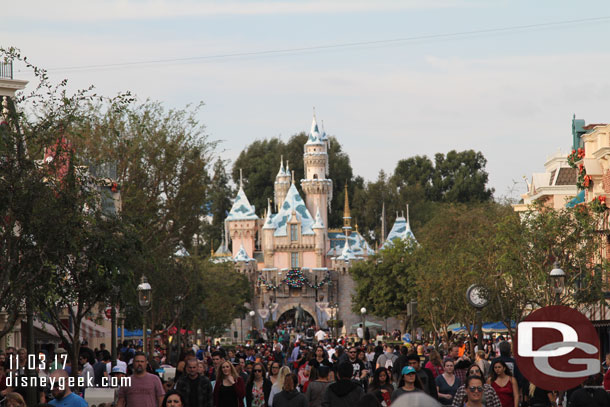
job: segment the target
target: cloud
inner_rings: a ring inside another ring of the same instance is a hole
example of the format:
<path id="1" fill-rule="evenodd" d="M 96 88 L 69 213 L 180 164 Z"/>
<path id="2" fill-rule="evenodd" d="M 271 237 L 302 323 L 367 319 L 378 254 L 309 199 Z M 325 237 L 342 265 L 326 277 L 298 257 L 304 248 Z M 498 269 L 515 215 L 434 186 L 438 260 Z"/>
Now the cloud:
<path id="1" fill-rule="evenodd" d="M 138 20 L 163 19 L 182 17 L 198 17 L 228 15 L 256 15 L 341 13 L 402 10 L 408 9 L 469 7 L 480 2 L 464 0 L 364 0 L 264 1 L 211 1 L 177 0 L 129 1 L 125 0 L 91 1 L 58 0 L 51 2 L 43 0 L 13 2 L 11 6 L 2 10 L 3 18 L 16 18 L 59 21 Z"/>

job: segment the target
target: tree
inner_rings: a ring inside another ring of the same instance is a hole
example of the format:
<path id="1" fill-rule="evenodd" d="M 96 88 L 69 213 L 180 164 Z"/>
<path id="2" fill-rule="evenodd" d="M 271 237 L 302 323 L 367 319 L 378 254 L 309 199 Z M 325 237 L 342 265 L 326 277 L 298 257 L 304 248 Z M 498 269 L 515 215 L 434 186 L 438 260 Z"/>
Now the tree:
<path id="1" fill-rule="evenodd" d="M 303 147 L 307 141 L 307 136 L 304 132 L 293 136 L 285 143 L 277 138 L 256 141 L 247 146 L 240 154 L 233 165 L 232 175 L 234 182 L 239 183 L 239 172 L 241 168 L 244 175 L 244 189 L 249 200 L 256 208 L 260 216 L 263 210 L 267 208 L 267 199 L 274 197 L 274 184 L 280 165 L 281 156 L 288 162 L 290 170 L 294 171 L 297 188 L 302 195 L 299 182 L 304 176 Z M 329 218 L 329 225 L 336 228 L 342 224 L 343 213 L 344 187 L 347 181 L 349 193 L 353 195 L 354 189 L 352 184 L 353 174 L 348 155 L 342 151 L 342 147 L 334 137 L 330 137 L 330 148 L 328 152 L 329 164 L 329 178 L 333 180 L 333 196 Z"/>
<path id="2" fill-rule="evenodd" d="M 224 221 L 232 206 L 231 197 L 235 194 L 229 183 L 230 179 L 226 171 L 226 162 L 217 158 L 212 171 L 212 176 L 209 191 L 209 197 L 208 206 L 211 217 L 211 224 L 204 223 L 202 227 L 203 233 L 203 240 L 198 244 L 202 245 L 201 253 L 207 253 L 221 245 L 222 233 L 224 229 Z"/>
<path id="3" fill-rule="evenodd" d="M 365 306 L 370 314 L 386 318 L 393 316 L 406 320 L 407 304 L 418 296 L 415 287 L 418 265 L 414 254 L 418 249 L 414 242 L 405 242 L 398 240 L 394 244 L 363 262 L 358 262 L 351 267 L 350 273 L 356 285 L 352 305 L 354 312 L 358 312 L 361 306 Z"/>
<path id="4" fill-rule="evenodd" d="M 82 132 L 87 136 L 80 139 L 76 149 L 96 165 L 110 161 L 116 161 L 118 182 L 121 189 L 123 219 L 135 226 L 142 244 L 143 254 L 129 259 L 128 268 L 137 271 L 130 292 L 124 296 L 128 310 L 126 326 L 140 326 L 141 314 L 137 305 L 135 289 L 141 275 L 145 274 L 154 290 L 162 290 L 154 298 L 151 314 L 153 327 L 165 329 L 175 321 L 174 298 L 184 287 L 178 260 L 183 254 L 182 248 L 195 255 L 194 236 L 206 236 L 205 222 L 201 221 L 209 214 L 211 194 L 210 173 L 216 143 L 207 139 L 204 126 L 195 118 L 202 105 L 178 110 L 167 110 L 161 103 L 148 101 L 140 104 L 132 103 L 121 109 L 115 109 L 110 104 L 89 104 L 89 120 L 82 124 Z"/>
<path id="5" fill-rule="evenodd" d="M 486 188 L 488 177 L 485 167 L 487 162 L 482 153 L 469 150 L 458 152 L 452 150 L 445 155 L 441 153 L 436 153 L 434 165 L 427 156 L 417 156 L 401 160 L 397 164 L 392 179 L 398 189 L 402 189 L 406 187 L 418 187 L 422 192 L 426 200 L 431 201 L 456 202 L 464 203 L 471 202 L 483 202 L 490 201 L 494 190 Z"/>
<path id="6" fill-rule="evenodd" d="M 468 287 L 475 282 L 486 287 L 493 282 L 493 278 L 498 250 L 495 246 L 496 226 L 506 215 L 511 213 L 512 208 L 492 203 L 475 205 L 451 204 L 439 205 L 434 216 L 419 233 L 418 240 L 421 245 L 417 253 L 419 271 L 416 284 L 418 296 L 418 302 L 424 321 L 438 334 L 447 334 L 447 327 L 454 322 L 464 323 L 468 328 L 476 321 L 476 312 L 466 301 L 465 294 Z M 484 316 L 493 318 L 489 307 Z"/>
<path id="7" fill-rule="evenodd" d="M 518 323 L 526 315 L 527 311 L 555 303 L 554 294 L 549 279 L 549 274 L 556 261 L 566 274 L 566 289 L 560 299 L 560 303 L 581 308 L 605 302 L 604 293 L 609 290 L 608 283 L 604 281 L 608 268 L 608 260 L 599 256 L 606 237 L 600 232 L 603 224 L 603 215 L 597 214 L 585 205 L 557 210 L 547 209 L 540 203 L 524 213 L 508 216 L 499 224 L 495 245 L 501 249 L 494 275 L 493 284 L 488 286 L 490 299 L 496 315 L 510 328 L 511 321 Z"/>
<path id="8" fill-rule="evenodd" d="M 26 62 L 26 66 L 34 71 L 39 83 L 33 93 L 15 98 L 0 129 L 2 157 L 0 188 L 7 198 L 0 208 L 4 222 L 2 226 L 3 252 L 3 278 L 7 277 L 12 296 L 22 296 L 9 303 L 15 313 L 25 308 L 29 319 L 36 310 L 54 326 L 59 335 L 69 346 L 68 352 L 72 360 L 73 366 L 77 366 L 80 343 L 80 324 L 96 305 L 109 299 L 114 287 L 129 279 L 129 269 L 118 271 L 132 255 L 138 242 L 132 238 L 131 228 L 118 217 L 108 215 L 103 209 L 99 181 L 91 176 L 75 152 L 71 141 L 79 137 L 83 122 L 87 121 L 85 106 L 95 99 L 119 108 L 129 101 L 129 95 L 120 95 L 111 100 L 97 97 L 90 89 L 68 94 L 65 81 L 57 85 L 51 84 L 44 71 L 29 64 L 13 49 L 2 52 L 10 58 Z M 30 353 L 33 339 L 30 331 L 29 335 Z"/>

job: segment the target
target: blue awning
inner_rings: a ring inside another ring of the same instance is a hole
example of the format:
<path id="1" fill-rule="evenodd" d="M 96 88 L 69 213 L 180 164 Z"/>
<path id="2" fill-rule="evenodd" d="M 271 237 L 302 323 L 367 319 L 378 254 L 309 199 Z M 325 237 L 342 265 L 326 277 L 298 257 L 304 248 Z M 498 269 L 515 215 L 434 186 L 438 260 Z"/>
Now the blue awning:
<path id="1" fill-rule="evenodd" d="M 577 195 L 566 204 L 567 209 L 568 208 L 572 208 L 581 203 L 585 202 L 585 190 L 583 189 L 584 190 L 579 191 Z"/>
<path id="2" fill-rule="evenodd" d="M 138 329 L 134 330 L 125 329 L 125 333 L 124 337 L 142 337 L 142 329 Z M 121 327 L 117 327 L 117 336 L 121 338 Z M 147 328 L 147 335 L 151 335 L 151 330 Z"/>

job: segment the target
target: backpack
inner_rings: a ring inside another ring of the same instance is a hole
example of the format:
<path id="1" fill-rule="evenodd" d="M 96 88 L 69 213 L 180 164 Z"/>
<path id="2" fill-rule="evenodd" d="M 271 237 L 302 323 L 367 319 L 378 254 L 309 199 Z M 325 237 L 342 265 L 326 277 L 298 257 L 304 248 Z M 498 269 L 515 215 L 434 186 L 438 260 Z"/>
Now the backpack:
<path id="1" fill-rule="evenodd" d="M 392 371 L 393 366 L 393 362 L 391 358 L 386 358 L 385 364 L 384 367 L 390 371 Z"/>

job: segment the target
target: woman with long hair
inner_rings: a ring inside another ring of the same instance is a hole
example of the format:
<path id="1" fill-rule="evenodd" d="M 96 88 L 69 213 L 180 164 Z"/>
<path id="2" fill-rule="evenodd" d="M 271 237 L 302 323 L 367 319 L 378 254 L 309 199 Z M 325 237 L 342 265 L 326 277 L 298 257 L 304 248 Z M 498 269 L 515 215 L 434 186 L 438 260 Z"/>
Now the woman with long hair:
<path id="1" fill-rule="evenodd" d="M 439 376 L 444 373 L 443 365 L 441 357 L 439 352 L 435 350 L 431 350 L 429 353 L 429 361 L 425 364 L 425 368 L 429 369 L 432 373 L 435 379 Z"/>
<path id="2" fill-rule="evenodd" d="M 519 401 L 519 395 L 517 381 L 512 375 L 511 371 L 503 360 L 496 360 L 493 364 L 488 384 L 490 384 L 496 392 L 500 400 L 502 407 L 518 407 Z"/>
<path id="3" fill-rule="evenodd" d="M 183 395 L 176 390 L 171 390 L 167 391 L 162 402 L 161 407 L 186 407 L 184 400 Z"/>
<path id="4" fill-rule="evenodd" d="M 449 358 L 444 361 L 443 367 L 445 371 L 435 379 L 439 402 L 443 405 L 451 405 L 454 397 L 461 384 L 460 380 L 454 373 L 454 360 Z"/>
<path id="5" fill-rule="evenodd" d="M 417 376 L 414 368 L 410 366 L 405 366 L 401 372 L 401 377 L 399 381 L 399 387 L 393 391 L 391 398 L 392 404 L 396 399 L 404 394 L 415 392 L 423 392 L 423 386 L 421 382 Z"/>
<path id="6" fill-rule="evenodd" d="M 490 407 L 501 407 L 501 403 L 495 391 L 491 385 L 484 383 L 483 386 L 483 402 L 485 406 Z M 463 407 L 466 397 L 466 385 L 462 384 L 458 389 L 453 399 L 452 407 Z M 481 368 L 474 362 L 467 370 L 467 377 L 472 376 L 477 376 L 481 377 L 485 380 L 484 376 L 482 375 Z"/>
<path id="7" fill-rule="evenodd" d="M 368 388 L 368 392 L 374 394 L 380 402 L 385 402 L 385 406 L 390 406 L 391 402 L 391 396 L 394 388 L 391 382 L 391 378 L 390 373 L 385 367 L 380 367 L 375 370 L 372 381 Z"/>
<path id="8" fill-rule="evenodd" d="M 221 364 L 217 374 L 216 381 L 214 388 L 214 407 L 245 407 L 243 402 L 245 395 L 245 385 L 243 380 L 230 362 L 226 361 Z"/>
<path id="9" fill-rule="evenodd" d="M 247 407 L 266 407 L 267 405 L 272 386 L 271 381 L 265 377 L 266 372 L 263 363 L 257 362 L 253 366 L 252 373 L 248 378 L 246 386 L 246 399 Z"/>
<path id="10" fill-rule="evenodd" d="M 281 365 L 278 361 L 274 361 L 270 363 L 270 366 L 268 374 L 268 378 L 272 384 L 275 384 L 278 378 L 279 370 L 280 372 Z"/>
<path id="11" fill-rule="evenodd" d="M 284 381 L 282 388 L 282 391 L 275 395 L 274 400 L 274 407 L 308 407 L 308 403 L 305 395 L 299 392 L 296 387 L 298 379 L 295 374 L 289 374 L 285 376 Z"/>
<path id="12" fill-rule="evenodd" d="M 268 401 L 268 405 L 269 407 L 273 406 L 273 400 L 275 395 L 282 391 L 283 386 L 285 377 L 290 373 L 290 368 L 286 366 L 281 366 L 276 383 L 272 386 Z"/>

